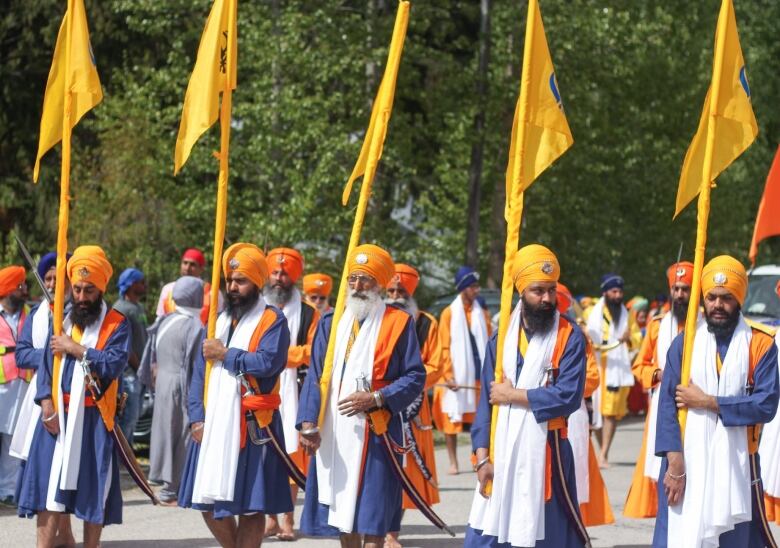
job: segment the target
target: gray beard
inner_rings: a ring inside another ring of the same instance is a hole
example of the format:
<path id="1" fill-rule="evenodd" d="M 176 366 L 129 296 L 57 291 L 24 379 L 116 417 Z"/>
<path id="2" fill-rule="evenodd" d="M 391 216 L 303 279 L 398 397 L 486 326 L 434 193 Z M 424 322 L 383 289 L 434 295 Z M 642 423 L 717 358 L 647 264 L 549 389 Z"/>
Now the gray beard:
<path id="1" fill-rule="evenodd" d="M 413 318 L 417 318 L 419 312 L 419 308 L 414 298 L 412 297 L 406 299 L 394 299 L 386 298 L 385 301 L 386 304 L 395 305 L 405 310 L 411 314 Z"/>
<path id="2" fill-rule="evenodd" d="M 348 294 L 346 306 L 354 315 L 357 320 L 361 322 L 367 318 L 382 302 L 382 300 L 378 290 L 360 292 L 352 291 Z"/>
<path id="3" fill-rule="evenodd" d="M 277 287 L 266 285 L 263 291 L 263 296 L 266 302 L 271 305 L 281 309 L 291 300 L 294 286 L 290 286 L 289 288 Z"/>

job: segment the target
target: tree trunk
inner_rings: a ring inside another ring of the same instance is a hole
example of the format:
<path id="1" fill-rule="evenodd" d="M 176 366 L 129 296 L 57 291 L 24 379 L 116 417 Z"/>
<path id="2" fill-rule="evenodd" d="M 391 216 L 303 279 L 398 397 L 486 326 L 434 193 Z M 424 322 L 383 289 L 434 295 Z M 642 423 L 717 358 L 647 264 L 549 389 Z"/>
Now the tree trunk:
<path id="1" fill-rule="evenodd" d="M 485 139 L 484 134 L 488 73 L 490 49 L 490 18 L 491 4 L 490 0 L 480 0 L 480 34 L 476 92 L 477 110 L 474 119 L 474 141 L 472 145 L 468 182 L 469 190 L 467 209 L 467 226 L 465 256 L 464 263 L 471 266 L 476 266 L 478 262 L 478 243 L 481 199 L 481 187 Z"/>

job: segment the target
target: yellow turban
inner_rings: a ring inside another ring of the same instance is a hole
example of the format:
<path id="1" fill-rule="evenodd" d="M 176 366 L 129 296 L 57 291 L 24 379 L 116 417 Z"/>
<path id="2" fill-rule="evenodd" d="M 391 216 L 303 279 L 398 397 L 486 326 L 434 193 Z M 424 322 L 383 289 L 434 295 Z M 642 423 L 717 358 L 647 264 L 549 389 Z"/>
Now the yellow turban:
<path id="1" fill-rule="evenodd" d="M 373 277 L 382 288 L 386 287 L 395 274 L 395 267 L 391 255 L 383 249 L 375 245 L 369 244 L 364 244 L 356 247 L 348 258 L 348 275 L 358 271 L 363 272 Z"/>
<path id="2" fill-rule="evenodd" d="M 701 282 L 702 292 L 705 295 L 716 287 L 722 287 L 728 290 L 737 300 L 742 305 L 746 296 L 748 284 L 747 274 L 743 265 L 737 260 L 732 257 L 725 255 L 721 255 L 710 260 L 703 269 Z"/>
<path id="3" fill-rule="evenodd" d="M 521 294 L 532 282 L 557 282 L 560 276 L 560 267 L 557 258 L 554 253 L 547 248 L 537 244 L 532 244 L 523 247 L 516 252 L 512 260 L 511 271 L 512 279 L 517 289 Z"/>
<path id="4" fill-rule="evenodd" d="M 327 297 L 330 295 L 332 289 L 333 281 L 329 275 L 321 273 L 315 273 L 304 276 L 303 281 L 303 289 L 305 294 L 315 294 Z"/>
<path id="5" fill-rule="evenodd" d="M 80 282 L 87 282 L 92 284 L 102 292 L 105 292 L 108 282 L 113 274 L 112 266 L 108 260 L 102 248 L 95 245 L 85 245 L 77 248 L 73 253 L 67 264 L 67 276 L 72 284 Z"/>
<path id="6" fill-rule="evenodd" d="M 230 246 L 224 253 L 222 259 L 222 266 L 224 275 L 227 280 L 228 273 L 237 272 L 243 275 L 254 283 L 258 288 L 263 288 L 268 278 L 268 268 L 266 258 L 262 251 L 258 247 L 253 244 L 247 243 L 237 243 Z"/>

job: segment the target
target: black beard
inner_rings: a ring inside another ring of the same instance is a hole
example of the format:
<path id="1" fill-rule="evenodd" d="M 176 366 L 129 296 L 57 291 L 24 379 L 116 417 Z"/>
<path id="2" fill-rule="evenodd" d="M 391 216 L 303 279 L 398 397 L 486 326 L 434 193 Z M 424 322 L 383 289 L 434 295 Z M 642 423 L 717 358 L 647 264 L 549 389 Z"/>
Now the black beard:
<path id="1" fill-rule="evenodd" d="M 610 300 L 609 298 L 605 298 L 605 303 L 610 314 L 613 323 L 616 325 L 619 323 L 622 312 L 622 299 Z"/>
<path id="2" fill-rule="evenodd" d="M 260 295 L 260 291 L 258 287 L 254 287 L 252 292 L 244 297 L 238 293 L 228 293 L 227 312 L 235 319 L 240 319 L 246 313 L 254 307 L 258 300 Z"/>
<path id="3" fill-rule="evenodd" d="M 11 306 L 15 308 L 14 309 L 18 310 L 23 307 L 25 303 L 25 299 L 22 297 L 18 297 L 12 294 L 8 296 Z"/>
<path id="4" fill-rule="evenodd" d="M 704 315 L 707 322 L 708 331 L 717 337 L 726 337 L 732 335 L 738 323 L 741 310 L 738 306 L 725 320 L 716 320 L 711 318 L 705 307 Z"/>
<path id="5" fill-rule="evenodd" d="M 71 322 L 83 330 L 97 321 L 100 315 L 102 306 L 102 294 L 93 302 L 87 302 L 85 307 L 82 307 L 81 303 L 73 303 L 69 315 Z"/>
<path id="6" fill-rule="evenodd" d="M 524 322 L 527 329 L 532 333 L 536 333 L 543 334 L 548 332 L 553 326 L 555 315 L 555 305 L 548 303 L 541 303 L 536 306 L 529 304 L 523 296 L 522 298 L 522 309 Z"/>
<path id="7" fill-rule="evenodd" d="M 679 324 L 684 323 L 687 317 L 688 301 L 680 302 L 676 301 L 672 301 L 672 312 L 678 323 Z"/>
<path id="8" fill-rule="evenodd" d="M 265 300 L 270 304 L 279 308 L 283 308 L 286 304 L 290 302 L 292 295 L 294 285 L 286 288 L 282 286 L 267 285 L 264 290 L 263 293 Z"/>

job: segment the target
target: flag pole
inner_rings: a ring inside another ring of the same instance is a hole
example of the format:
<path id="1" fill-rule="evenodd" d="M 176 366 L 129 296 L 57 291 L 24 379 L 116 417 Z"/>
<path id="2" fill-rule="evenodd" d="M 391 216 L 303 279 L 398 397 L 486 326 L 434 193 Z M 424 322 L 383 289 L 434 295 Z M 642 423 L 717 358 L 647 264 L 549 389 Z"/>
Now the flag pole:
<path id="1" fill-rule="evenodd" d="M 221 265 L 224 243 L 228 195 L 230 127 L 232 112 L 232 76 L 235 69 L 233 65 L 237 57 L 237 52 L 233 52 L 233 44 L 238 42 L 228 35 L 226 46 L 227 50 L 226 55 L 225 74 L 220 111 L 220 140 L 219 169 L 215 213 L 215 221 L 211 284 L 209 296 L 210 300 L 207 329 L 207 338 L 211 339 L 215 338 L 221 276 Z M 233 1 L 230 5 L 228 16 L 228 28 L 231 33 L 237 32 L 237 2 Z M 210 373 L 213 362 L 207 360 L 204 378 L 204 409 L 207 401 Z"/>
<path id="2" fill-rule="evenodd" d="M 65 281 L 68 243 L 69 205 L 70 198 L 69 194 L 71 154 L 71 137 L 72 131 L 71 122 L 72 93 L 70 83 L 71 47 L 74 12 L 73 0 L 68 0 L 66 15 L 67 19 L 66 28 L 65 53 L 65 90 L 63 108 L 61 172 L 60 177 L 60 197 L 59 201 L 56 270 L 56 278 L 53 313 L 53 334 L 57 336 L 61 335 L 64 318 Z M 62 362 L 62 353 L 55 353 L 53 364 L 52 391 L 52 403 L 56 412 L 58 412 L 59 372 Z"/>
<path id="3" fill-rule="evenodd" d="M 723 14 L 726 3 L 730 0 L 724 0 L 718 20 L 718 25 L 711 86 L 710 108 L 703 166 L 703 174 L 697 204 L 697 226 L 694 261 L 693 279 L 684 332 L 684 341 L 680 381 L 683 386 L 688 386 L 690 379 L 691 361 L 701 295 L 701 277 L 703 269 L 706 249 L 708 220 L 710 209 L 711 190 L 715 185 L 712 179 L 712 165 L 715 142 L 716 114 L 720 91 L 725 43 L 727 19 Z M 681 437 L 684 442 L 688 408 L 682 406 L 678 413 Z"/>
<path id="4" fill-rule="evenodd" d="M 374 130 L 370 137 L 370 146 L 357 207 L 346 255 L 347 259 L 359 242 L 374 179 L 384 142 L 386 130 L 376 131 L 376 124 L 380 123 L 380 116 L 385 128 L 391 112 L 395 83 L 408 24 L 410 4 L 406 1 L 401 1 L 398 8 L 389 53 L 387 66 L 376 97 L 377 116 L 368 127 Z M 348 280 L 348 261 L 344 262 L 328 342 L 323 369 L 320 380 L 320 391 L 321 395 L 318 426 L 322 427 L 328 402 L 332 375 L 338 324 L 342 317 L 345 305 Z M 352 181 L 351 177 L 343 197 L 344 206 L 348 198 Z M 391 75 L 391 81 L 386 81 L 387 75 Z"/>

